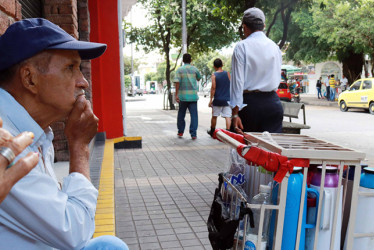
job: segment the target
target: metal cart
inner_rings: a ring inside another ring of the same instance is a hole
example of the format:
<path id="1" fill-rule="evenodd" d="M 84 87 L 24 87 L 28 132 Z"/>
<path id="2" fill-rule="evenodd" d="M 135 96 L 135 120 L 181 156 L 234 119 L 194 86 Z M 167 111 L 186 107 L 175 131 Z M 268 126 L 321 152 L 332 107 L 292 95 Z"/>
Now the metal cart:
<path id="1" fill-rule="evenodd" d="M 327 165 L 334 165 L 338 166 L 339 178 L 336 198 L 334 206 L 335 208 L 331 235 L 335 235 L 338 213 L 337 214 L 339 199 L 342 190 L 343 194 L 342 215 L 349 213 L 349 221 L 347 229 L 346 249 L 350 250 L 353 249 L 353 242 L 355 237 L 373 237 L 374 233 L 366 234 L 354 234 L 356 209 L 359 192 L 358 192 L 361 169 L 360 162 L 365 159 L 365 154 L 321 140 L 304 135 L 286 134 L 252 133 L 246 133 L 245 140 L 249 146 L 253 146 L 288 157 L 288 159 L 309 159 L 310 164 L 317 164 L 322 166 L 320 193 L 318 207 L 317 211 L 321 211 L 322 205 L 324 187 Z M 262 228 L 265 210 L 273 210 L 277 211 L 277 216 L 274 234 L 273 249 L 277 250 L 281 250 L 283 228 L 289 172 L 281 182 L 278 197 L 278 204 L 274 205 L 263 205 L 246 203 L 246 207 L 260 209 L 260 220 L 257 240 L 256 249 L 261 249 L 261 242 Z M 302 188 L 297 234 L 295 249 L 298 250 L 299 246 L 301 231 L 302 217 L 304 206 L 308 169 L 306 166 L 303 170 L 304 178 Z M 240 201 L 246 200 L 237 189 L 226 179 L 227 185 L 234 191 L 229 194 L 227 192 L 223 195 L 231 195 L 231 201 L 230 210 L 235 209 Z M 221 141 L 229 145 L 233 148 L 237 148 L 243 144 L 221 131 L 216 131 L 216 137 Z M 354 168 L 354 177 L 352 191 L 347 192 L 348 178 L 348 174 L 343 179 L 344 166 L 348 167 L 347 174 L 350 168 Z M 316 224 L 316 229 L 313 249 L 316 250 L 317 246 L 321 217 L 321 213 L 318 212 Z M 331 237 L 330 249 L 334 249 L 334 237 Z M 244 220 L 244 230 L 246 230 L 248 220 Z M 234 249 L 238 247 L 238 240 L 234 246 Z M 245 232 L 243 235 L 243 242 L 245 242 Z M 244 244 L 240 247 L 244 250 Z M 350 199 L 350 204 L 346 203 Z M 348 213 L 344 209 L 350 210 Z M 256 176 L 253 178 L 260 178 Z"/>

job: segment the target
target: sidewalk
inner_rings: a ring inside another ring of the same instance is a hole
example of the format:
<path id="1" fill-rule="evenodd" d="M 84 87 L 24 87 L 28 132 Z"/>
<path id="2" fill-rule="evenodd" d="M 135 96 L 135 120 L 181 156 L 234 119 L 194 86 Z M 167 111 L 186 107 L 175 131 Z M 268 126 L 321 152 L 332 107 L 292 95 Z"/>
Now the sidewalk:
<path id="1" fill-rule="evenodd" d="M 103 164 L 99 167 L 104 149 L 109 145 L 99 144 L 99 148 L 95 147 L 92 158 L 96 163 L 91 168 L 91 179 L 100 192 L 96 218 L 96 230 L 95 235 L 108 234 L 114 234 L 125 241 L 129 246 L 131 250 L 144 249 L 211 249 L 206 223 L 209 214 L 214 192 L 218 182 L 218 173 L 226 170 L 229 163 L 229 158 L 228 146 L 210 138 L 206 133 L 207 126 L 199 125 L 198 140 L 192 141 L 188 133 L 189 115 L 186 116 L 186 131 L 182 140 L 176 137 L 176 119 L 177 111 L 166 111 L 157 106 L 153 107 L 144 107 L 144 98 L 133 98 L 127 101 L 131 103 L 127 108 L 127 132 L 129 136 L 142 136 L 142 149 L 116 149 L 110 152 L 109 163 L 104 154 Z M 301 94 L 301 102 L 309 105 L 338 107 L 337 102 L 328 102 L 323 99 L 317 99 L 316 95 Z M 103 181 L 104 165 L 108 165 L 112 170 L 109 177 L 114 175 L 114 183 Z M 68 162 L 57 163 L 57 176 L 66 176 Z"/>
<path id="2" fill-rule="evenodd" d="M 143 149 L 116 149 L 114 153 L 115 161 L 115 205 L 116 235 L 125 241 L 132 250 L 139 249 L 211 249 L 206 223 L 209 214 L 214 192 L 218 182 L 218 173 L 223 171 L 227 168 L 228 160 L 228 150 L 227 146 L 209 137 L 206 133 L 206 127 L 199 126 L 198 139 L 193 141 L 187 132 L 180 140 L 176 135 L 176 119 L 177 111 L 166 111 L 159 109 L 153 109 L 148 107 L 148 109 L 128 109 L 127 116 L 128 134 L 132 136 L 142 135 Z M 187 130 L 188 131 L 189 120 L 186 118 Z"/>
<path id="3" fill-rule="evenodd" d="M 333 101 L 328 101 L 325 99 L 318 99 L 316 95 L 317 94 L 309 94 L 303 93 L 300 95 L 301 101 L 299 101 L 308 105 L 319 106 L 328 106 L 340 108 L 337 101 L 331 102 Z"/>

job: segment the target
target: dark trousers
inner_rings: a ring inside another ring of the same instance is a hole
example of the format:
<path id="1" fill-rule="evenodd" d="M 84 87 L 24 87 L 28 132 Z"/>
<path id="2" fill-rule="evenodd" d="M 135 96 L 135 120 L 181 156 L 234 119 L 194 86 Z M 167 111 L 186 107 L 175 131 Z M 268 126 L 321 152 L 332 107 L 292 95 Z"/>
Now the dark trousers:
<path id="1" fill-rule="evenodd" d="M 267 131 L 271 133 L 282 133 L 283 109 L 282 105 L 278 96 L 275 92 L 253 92 L 249 93 L 245 93 L 243 96 L 243 103 L 248 105 L 238 112 L 244 128 L 243 132 L 262 132 Z"/>
<path id="2" fill-rule="evenodd" d="M 177 123 L 178 133 L 184 133 L 185 127 L 185 117 L 187 108 L 189 110 L 191 119 L 190 124 L 189 131 L 192 137 L 197 136 L 196 132 L 198 127 L 198 116 L 197 101 L 193 102 L 188 102 L 180 101 L 179 106 L 179 108 L 177 118 Z"/>
<path id="3" fill-rule="evenodd" d="M 329 102 L 330 98 L 330 86 L 326 86 L 326 98 Z"/>

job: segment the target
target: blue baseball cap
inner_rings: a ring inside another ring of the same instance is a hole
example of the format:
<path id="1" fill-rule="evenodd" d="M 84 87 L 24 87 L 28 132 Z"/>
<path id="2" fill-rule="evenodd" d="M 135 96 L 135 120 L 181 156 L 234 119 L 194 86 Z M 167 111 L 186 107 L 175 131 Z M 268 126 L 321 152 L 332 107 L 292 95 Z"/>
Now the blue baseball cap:
<path id="1" fill-rule="evenodd" d="M 16 22 L 9 26 L 5 33 L 0 38 L 0 71 L 8 68 L 22 61 L 31 57 L 44 50 L 54 49 L 69 50 L 76 50 L 80 55 L 82 60 L 94 59 L 102 55 L 105 51 L 107 46 L 106 44 L 82 41 L 77 40 L 58 26 L 47 20 L 42 18 L 33 18 L 29 19 L 26 19 Z"/>

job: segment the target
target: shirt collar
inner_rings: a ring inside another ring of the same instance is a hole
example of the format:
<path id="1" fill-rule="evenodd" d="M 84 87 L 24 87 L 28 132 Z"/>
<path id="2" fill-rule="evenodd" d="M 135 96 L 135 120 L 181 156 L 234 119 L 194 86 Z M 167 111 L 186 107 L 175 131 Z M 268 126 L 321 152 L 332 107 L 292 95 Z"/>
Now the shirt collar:
<path id="1" fill-rule="evenodd" d="M 7 111 L 6 112 L 7 117 L 19 131 L 19 132 L 23 132 L 28 131 L 34 133 L 34 141 L 32 145 L 39 141 L 39 140 L 44 134 L 43 130 L 30 115 L 23 106 L 16 101 L 13 96 L 6 91 L 0 87 L 0 108 Z M 50 131 L 49 127 L 46 133 Z"/>
<path id="2" fill-rule="evenodd" d="M 265 36 L 265 35 L 263 31 L 257 31 L 252 33 L 245 39 L 257 37 L 261 37 Z"/>

